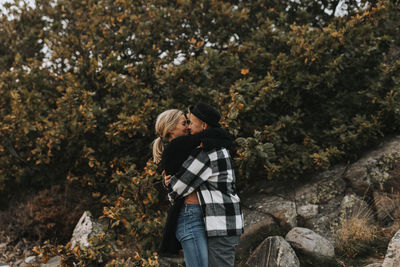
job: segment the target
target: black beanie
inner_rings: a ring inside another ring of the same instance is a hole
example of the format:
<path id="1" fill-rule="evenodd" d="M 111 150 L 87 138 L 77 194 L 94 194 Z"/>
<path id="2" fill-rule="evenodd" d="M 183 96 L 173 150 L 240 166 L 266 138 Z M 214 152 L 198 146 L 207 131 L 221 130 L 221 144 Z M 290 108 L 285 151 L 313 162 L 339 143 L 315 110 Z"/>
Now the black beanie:
<path id="1" fill-rule="evenodd" d="M 213 127 L 220 127 L 219 121 L 221 117 L 220 115 L 214 108 L 207 104 L 203 103 L 198 103 L 197 105 L 189 107 L 189 111 L 198 118 L 209 125 Z"/>

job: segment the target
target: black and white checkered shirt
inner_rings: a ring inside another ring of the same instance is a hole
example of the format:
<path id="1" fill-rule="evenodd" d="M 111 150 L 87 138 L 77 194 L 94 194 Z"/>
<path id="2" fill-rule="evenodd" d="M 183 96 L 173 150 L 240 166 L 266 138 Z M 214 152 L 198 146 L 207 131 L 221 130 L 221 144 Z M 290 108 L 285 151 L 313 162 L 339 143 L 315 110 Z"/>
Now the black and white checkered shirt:
<path id="1" fill-rule="evenodd" d="M 227 149 L 222 148 L 205 151 L 198 146 L 183 164 L 181 169 L 172 177 L 169 186 L 173 190 L 168 194 L 171 201 L 180 197 L 184 197 L 196 190 L 203 213 L 205 224 L 206 232 L 208 236 L 227 236 L 239 235 L 243 233 L 243 217 L 240 206 L 240 200 L 236 192 L 235 183 L 235 176 L 230 155 Z"/>

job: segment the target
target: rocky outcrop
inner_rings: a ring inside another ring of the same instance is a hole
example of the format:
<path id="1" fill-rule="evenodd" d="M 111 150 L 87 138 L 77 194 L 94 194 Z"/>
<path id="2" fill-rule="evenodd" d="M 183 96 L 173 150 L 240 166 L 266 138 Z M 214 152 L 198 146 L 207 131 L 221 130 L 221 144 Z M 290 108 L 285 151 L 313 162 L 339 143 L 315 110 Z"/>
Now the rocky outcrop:
<path id="1" fill-rule="evenodd" d="M 322 262 L 334 260 L 333 259 L 335 255 L 334 248 L 333 244 L 328 240 L 309 229 L 299 227 L 295 227 L 290 231 L 287 234 L 285 238 L 297 252 L 310 258 L 312 262 Z"/>
<path id="2" fill-rule="evenodd" d="M 265 215 L 269 215 L 273 217 L 282 228 L 287 228 L 289 229 L 297 225 L 297 217 L 296 206 L 294 202 L 288 199 L 278 196 L 273 196 L 262 194 L 258 194 L 243 200 L 243 206 L 249 210 L 255 211 L 261 214 Z"/>
<path id="3" fill-rule="evenodd" d="M 400 266 L 400 229 L 393 237 L 390 242 L 385 257 L 382 267 L 396 267 Z"/>
<path id="4" fill-rule="evenodd" d="M 246 231 L 250 232 L 242 236 L 243 240 L 254 240 L 245 242 L 241 250 L 257 249 L 255 245 L 259 239 L 264 238 L 263 244 L 269 234 L 261 230 L 264 221 L 268 221 L 267 216 L 271 216 L 283 233 L 290 232 L 286 235 L 289 242 L 299 256 L 300 262 L 304 261 L 304 257 L 321 260 L 316 266 L 323 266 L 336 265 L 331 260 L 323 261 L 334 257 L 335 235 L 344 220 L 357 218 L 367 220 L 369 224 L 387 225 L 387 232 L 392 232 L 392 223 L 400 219 L 400 151 L 400 136 L 384 142 L 376 149 L 366 154 L 359 161 L 346 166 L 340 165 L 309 178 L 307 184 L 293 183 L 289 184 L 277 183 L 270 183 L 260 186 L 252 193 L 243 198 L 243 202 Z M 380 262 L 373 262 L 371 266 L 381 266 Z M 394 258 L 393 254 L 388 251 L 388 258 Z M 238 252 L 242 259 L 245 254 Z M 309 260 L 304 264 L 309 264 Z"/>
<path id="5" fill-rule="evenodd" d="M 314 218 L 318 215 L 318 205 L 312 204 L 308 204 L 298 207 L 297 212 L 299 217 L 300 217 L 304 220 L 308 220 Z"/>
<path id="6" fill-rule="evenodd" d="M 368 192 L 373 190 L 378 185 L 383 186 L 384 183 L 391 180 L 391 176 L 389 170 L 391 166 L 390 161 L 398 157 L 398 154 L 400 150 L 400 143 L 398 137 L 385 141 L 381 145 L 365 155 L 358 161 L 350 165 L 345 175 L 345 179 L 347 180 L 354 191 L 360 196 L 365 196 Z"/>
<path id="7" fill-rule="evenodd" d="M 322 205 L 326 205 L 339 198 L 341 199 L 344 196 L 346 188 L 346 183 L 343 178 L 346 168 L 343 166 L 336 166 L 331 169 L 321 173 L 311 178 L 309 182 L 294 189 L 295 191 L 295 201 L 298 206 L 306 205 L 311 204 Z"/>
<path id="8" fill-rule="evenodd" d="M 251 256 L 246 263 L 247 266 L 254 266 L 277 267 L 300 267 L 300 262 L 292 248 L 289 244 L 283 237 L 279 236 L 273 236 L 266 239 L 259 245 Z"/>
<path id="9" fill-rule="evenodd" d="M 298 219 L 298 226 L 308 228 L 330 240 L 333 241 L 332 233 L 339 223 L 339 210 L 340 204 L 346 192 L 346 183 L 343 178 L 346 168 L 343 166 L 337 166 L 329 170 L 324 172 L 311 178 L 309 182 L 294 189 L 295 202 L 297 207 Z M 304 209 L 310 209 L 312 206 L 311 214 L 309 211 L 304 217 Z"/>
<path id="10" fill-rule="evenodd" d="M 251 250 L 256 247 L 263 242 L 266 237 L 271 236 L 278 235 L 282 234 L 282 231 L 273 218 L 268 215 L 263 216 L 263 220 L 255 224 L 245 227 L 245 233 L 241 237 L 237 247 L 236 248 L 236 260 L 239 262 L 245 262 L 249 256 Z"/>
<path id="11" fill-rule="evenodd" d="M 362 200 L 360 197 L 355 194 L 348 194 L 346 195 L 345 195 L 340 204 L 339 211 L 340 217 L 341 219 L 346 218 L 356 217 L 358 218 L 370 216 L 372 212 L 370 207 L 369 206 L 366 201 Z"/>
<path id="12" fill-rule="evenodd" d="M 373 199 L 376 210 L 376 213 L 378 220 L 385 223 L 400 219 L 400 209 L 398 208 L 400 205 L 400 195 L 398 194 L 390 194 L 385 192 L 381 192 L 376 190 L 373 193 Z"/>

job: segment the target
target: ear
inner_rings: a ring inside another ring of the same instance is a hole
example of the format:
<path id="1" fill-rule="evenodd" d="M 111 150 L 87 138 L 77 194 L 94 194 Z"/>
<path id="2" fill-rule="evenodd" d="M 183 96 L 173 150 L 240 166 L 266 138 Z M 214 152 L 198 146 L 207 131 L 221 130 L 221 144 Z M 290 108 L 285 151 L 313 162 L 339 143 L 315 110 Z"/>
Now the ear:
<path id="1" fill-rule="evenodd" d="M 203 122 L 202 126 L 203 130 L 207 129 L 209 127 L 207 123 L 205 122 Z"/>

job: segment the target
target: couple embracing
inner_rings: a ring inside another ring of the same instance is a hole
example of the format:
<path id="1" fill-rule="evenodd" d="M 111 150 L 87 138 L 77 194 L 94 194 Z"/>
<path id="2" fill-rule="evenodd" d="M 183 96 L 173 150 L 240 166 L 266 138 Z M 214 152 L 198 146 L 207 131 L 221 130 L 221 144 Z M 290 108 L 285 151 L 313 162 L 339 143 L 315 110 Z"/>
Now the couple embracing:
<path id="1" fill-rule="evenodd" d="M 168 192 L 169 200 L 173 203 L 169 210 L 162 241 L 159 251 L 160 254 L 178 254 L 181 247 L 183 250 L 186 266 L 190 267 L 225 266 L 234 266 L 235 248 L 243 231 L 243 218 L 240 206 L 240 200 L 236 192 L 234 172 L 231 157 L 228 150 L 233 144 L 232 138 L 228 132 L 219 126 L 220 115 L 215 109 L 204 103 L 200 103 L 195 106 L 189 108 L 188 119 L 182 111 L 175 109 L 165 111 L 157 117 L 156 126 L 156 133 L 159 137 L 153 142 L 153 153 L 154 161 L 159 164 L 159 168 L 164 174 L 164 185 Z"/>

